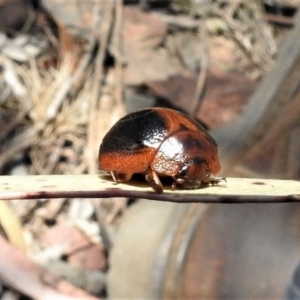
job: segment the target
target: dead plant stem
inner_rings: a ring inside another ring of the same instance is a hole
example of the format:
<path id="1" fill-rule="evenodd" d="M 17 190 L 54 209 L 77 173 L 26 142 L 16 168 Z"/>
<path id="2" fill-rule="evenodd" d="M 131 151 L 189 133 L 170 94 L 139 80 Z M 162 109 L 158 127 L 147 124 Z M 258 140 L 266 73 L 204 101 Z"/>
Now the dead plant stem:
<path id="1" fill-rule="evenodd" d="M 103 65 L 111 31 L 113 16 L 114 1 L 107 0 L 103 2 L 103 10 L 101 24 L 101 29 L 98 36 L 94 37 L 99 43 L 99 47 L 95 62 L 94 75 L 94 80 L 90 96 L 90 116 L 88 125 L 87 146 L 85 155 L 86 157 L 88 172 L 91 174 L 96 173 L 97 169 L 95 162 L 96 161 L 95 144 L 97 140 L 97 127 L 99 115 L 99 104 L 100 94 L 102 83 L 104 78 L 104 74 Z M 94 22 L 98 22 L 96 18 Z"/>

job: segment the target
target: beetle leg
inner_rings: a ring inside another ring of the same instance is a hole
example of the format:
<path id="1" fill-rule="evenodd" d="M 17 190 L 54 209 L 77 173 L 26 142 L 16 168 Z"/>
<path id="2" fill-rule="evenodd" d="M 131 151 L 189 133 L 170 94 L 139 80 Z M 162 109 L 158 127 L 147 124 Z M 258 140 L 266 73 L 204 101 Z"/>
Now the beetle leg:
<path id="1" fill-rule="evenodd" d="M 116 172 L 112 171 L 111 174 L 112 177 L 114 181 L 118 183 L 125 182 L 130 180 L 132 176 L 132 174 L 119 174 Z"/>
<path id="2" fill-rule="evenodd" d="M 173 191 L 177 190 L 176 189 L 176 182 L 175 180 L 172 184 L 171 189 Z"/>
<path id="3" fill-rule="evenodd" d="M 209 185 L 209 184 L 213 185 L 217 185 L 219 183 L 223 181 L 227 182 L 226 177 L 212 177 L 210 178 L 206 181 L 202 183 L 206 184 Z"/>
<path id="4" fill-rule="evenodd" d="M 185 181 L 185 179 L 181 178 L 176 178 L 175 176 L 171 177 L 173 178 L 174 182 L 173 182 L 171 187 L 172 191 L 175 191 L 176 189 L 177 184 L 182 185 Z"/>
<path id="5" fill-rule="evenodd" d="M 150 169 L 148 170 L 147 171 L 145 177 L 147 182 L 149 182 L 149 183 L 154 190 L 158 193 L 162 193 L 163 191 L 163 187 L 159 178 L 156 172 Z"/>

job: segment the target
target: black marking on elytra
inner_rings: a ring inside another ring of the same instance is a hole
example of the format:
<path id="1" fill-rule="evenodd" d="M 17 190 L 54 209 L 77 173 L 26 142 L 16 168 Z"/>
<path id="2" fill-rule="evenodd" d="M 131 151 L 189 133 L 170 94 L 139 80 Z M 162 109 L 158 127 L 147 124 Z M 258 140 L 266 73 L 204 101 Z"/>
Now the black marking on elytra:
<path id="1" fill-rule="evenodd" d="M 104 154 L 104 153 L 116 151 L 130 151 L 145 147 L 150 147 L 157 148 L 167 135 L 168 131 L 163 117 L 155 111 L 147 108 L 146 110 L 135 112 L 128 115 L 119 120 L 110 130 L 104 138 L 100 148 L 100 153 Z"/>

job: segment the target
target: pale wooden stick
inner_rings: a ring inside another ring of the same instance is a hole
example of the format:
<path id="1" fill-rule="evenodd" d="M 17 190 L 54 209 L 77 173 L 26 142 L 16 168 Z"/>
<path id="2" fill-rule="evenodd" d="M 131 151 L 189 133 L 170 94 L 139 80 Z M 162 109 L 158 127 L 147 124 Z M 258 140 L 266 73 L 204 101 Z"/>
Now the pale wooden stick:
<path id="1" fill-rule="evenodd" d="M 40 175 L 36 176 L 0 176 L 0 200 L 24 199 L 59 198 L 105 198 L 118 197 L 143 198 L 151 200 L 175 202 L 224 203 L 265 203 L 288 202 L 296 202 L 300 201 L 300 182 L 291 180 L 256 179 L 228 178 L 226 182 L 222 182 L 217 185 L 194 190 L 187 190 L 179 189 L 175 191 L 171 191 L 169 186 L 165 188 L 162 194 L 155 193 L 149 185 L 145 182 L 130 181 L 129 183 L 123 184 L 113 182 L 110 177 L 105 177 L 98 175 Z"/>

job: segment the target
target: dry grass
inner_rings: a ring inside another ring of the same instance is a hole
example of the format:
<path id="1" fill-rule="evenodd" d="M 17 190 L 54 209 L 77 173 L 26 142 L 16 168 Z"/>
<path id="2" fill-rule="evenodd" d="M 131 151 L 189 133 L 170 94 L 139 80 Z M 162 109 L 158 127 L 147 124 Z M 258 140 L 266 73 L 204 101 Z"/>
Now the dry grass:
<path id="1" fill-rule="evenodd" d="M 53 54 L 57 61 L 54 67 L 45 67 L 39 63 L 39 57 L 21 65 L 0 54 L 0 149 L 0 173 L 7 174 L 14 169 L 14 163 L 19 159 L 28 174 L 44 175 L 53 174 L 96 174 L 98 149 L 100 142 L 107 131 L 125 112 L 123 97 L 123 77 L 124 59 L 122 50 L 122 1 L 94 1 L 91 35 L 87 36 L 83 44 L 70 35 L 66 28 L 59 27 L 60 36 L 53 42 L 59 50 Z M 199 37 L 204 41 L 212 35 L 222 35 L 234 41 L 248 63 L 247 70 L 254 77 L 261 76 L 272 62 L 277 49 L 270 27 L 262 21 L 262 16 L 258 1 L 238 0 L 216 1 L 189 1 L 190 5 L 183 10 L 193 16 L 198 15 L 202 24 L 217 18 L 219 22 L 212 31 L 199 30 Z M 47 221 L 53 221 L 70 218 L 69 212 L 76 203 L 62 199 L 58 201 L 16 201 L 14 207 L 23 225 L 32 236 L 32 248 L 40 249 L 37 237 L 49 228 Z M 115 197 L 93 204 L 93 215 L 88 219 L 100 226 L 117 223 L 120 212 L 126 208 L 127 198 L 122 199 Z M 105 57 L 113 39 L 115 65 L 108 67 L 104 65 Z M 205 81 L 205 75 L 200 74 L 195 98 L 199 98 Z M 92 203 L 86 201 L 80 205 L 79 211 Z M 202 68 L 208 62 L 205 57 L 201 63 Z M 93 188 L 97 191 L 98 178 Z M 52 28 L 46 28 L 44 32 L 49 32 Z M 102 236 L 104 245 L 106 238 Z M 101 234 L 106 230 L 101 228 Z M 104 4 L 100 8 L 99 3 Z"/>
<path id="2" fill-rule="evenodd" d="M 114 4 L 107 3 L 103 12 L 103 18 L 100 32 L 89 38 L 89 45 L 87 51 L 79 53 L 65 48 L 66 40 L 60 41 L 61 46 L 60 59 L 57 68 L 40 68 L 35 60 L 31 60 L 27 65 L 20 66 L 4 57 L 0 60 L 4 63 L 4 78 L 11 91 L 8 98 L 2 100 L 3 109 L 14 109 L 17 118 L 12 118 L 2 136 L 8 139 L 8 143 L 2 147 L 0 158 L 0 168 L 6 166 L 20 153 L 29 150 L 28 154 L 31 162 L 30 173 L 37 174 L 96 172 L 97 167 L 91 169 L 91 165 L 97 166 L 97 148 L 104 133 L 124 112 L 120 98 L 117 93 L 120 89 L 116 73 L 102 68 L 105 57 L 105 53 L 111 38 L 109 34 L 114 23 L 113 14 Z M 99 43 L 99 52 L 93 57 L 94 48 Z M 99 23 L 97 14 L 94 22 L 96 27 Z M 67 39 L 65 33 L 63 38 Z"/>
<path id="3" fill-rule="evenodd" d="M 102 14 L 101 22 L 98 17 L 99 7 L 95 6 L 94 11 L 94 26 L 101 29 L 88 38 L 87 51 L 70 51 L 70 46 L 65 48 L 66 40 L 58 40 L 56 44 L 61 45 L 60 61 L 57 68 L 41 69 L 34 59 L 27 64 L 19 65 L 2 56 L 1 61 L 5 71 L 1 74 L 4 78 L 6 88 L 1 96 L 1 111 L 13 111 L 14 116 L 2 130 L 0 138 L 7 143 L 1 147 L 0 162 L 0 170 L 11 163 L 19 154 L 28 153 L 31 163 L 29 172 L 33 174 L 72 173 L 95 173 L 97 169 L 97 149 L 104 134 L 115 121 L 125 113 L 122 98 L 123 91 L 122 66 L 123 62 L 117 61 L 115 68 L 107 70 L 103 69 L 103 62 L 105 58 L 105 52 L 112 38 L 112 31 L 119 47 L 119 53 L 122 53 L 121 45 L 122 9 L 120 5 L 107 2 L 100 10 Z M 190 12 L 195 14 L 201 9 L 204 18 L 218 18 L 226 24 L 223 34 L 234 41 L 247 57 L 249 61 L 249 69 L 255 69 L 258 74 L 262 74 L 271 64 L 276 49 L 276 45 L 269 27 L 262 22 L 261 11 L 257 1 L 225 1 L 217 0 L 209 3 L 193 4 Z M 95 56 L 92 54 L 94 47 L 98 42 L 100 46 Z M 12 91 L 8 95 L 7 86 Z"/>

